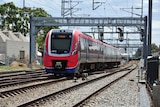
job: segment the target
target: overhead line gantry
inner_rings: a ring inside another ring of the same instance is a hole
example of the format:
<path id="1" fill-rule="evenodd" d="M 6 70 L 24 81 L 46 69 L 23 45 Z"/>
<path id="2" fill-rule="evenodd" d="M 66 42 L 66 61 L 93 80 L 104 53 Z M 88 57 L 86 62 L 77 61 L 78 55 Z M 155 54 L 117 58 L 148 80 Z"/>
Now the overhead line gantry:
<path id="1" fill-rule="evenodd" d="M 105 17 L 101 18 L 97 17 L 81 17 L 83 18 L 77 17 L 30 17 L 30 59 L 29 64 L 32 68 L 32 63 L 35 59 L 36 51 L 36 27 L 39 26 L 83 26 L 81 27 L 88 26 L 95 26 L 99 28 L 100 27 L 112 27 L 119 28 L 130 27 L 134 27 L 138 29 L 145 29 L 143 30 L 144 35 L 143 40 L 143 57 L 145 60 L 146 61 L 148 47 L 147 46 L 147 16 L 143 17 L 145 18 L 139 17 Z M 138 30 L 133 33 L 140 33 Z M 128 33 L 130 33 L 130 32 L 126 32 Z M 124 32 L 125 34 L 125 31 L 123 31 Z M 131 32 L 132 33 L 134 32 Z"/>

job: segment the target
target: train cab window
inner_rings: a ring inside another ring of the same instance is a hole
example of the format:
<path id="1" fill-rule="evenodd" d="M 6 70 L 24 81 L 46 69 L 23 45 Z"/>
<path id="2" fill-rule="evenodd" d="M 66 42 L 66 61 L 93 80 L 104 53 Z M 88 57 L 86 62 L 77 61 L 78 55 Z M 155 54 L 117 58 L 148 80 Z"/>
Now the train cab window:
<path id="1" fill-rule="evenodd" d="M 71 45 L 72 35 L 70 34 L 52 34 L 51 39 L 51 53 L 64 54 L 65 54 L 69 53 Z"/>

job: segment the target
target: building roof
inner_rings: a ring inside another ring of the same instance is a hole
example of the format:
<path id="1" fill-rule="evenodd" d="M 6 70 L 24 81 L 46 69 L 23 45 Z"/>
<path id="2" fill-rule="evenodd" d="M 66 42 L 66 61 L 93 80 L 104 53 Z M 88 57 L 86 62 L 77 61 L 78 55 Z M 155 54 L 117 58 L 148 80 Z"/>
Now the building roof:
<path id="1" fill-rule="evenodd" d="M 3 33 L 2 32 L 0 29 L 0 42 L 6 42 L 6 40 L 10 40 L 10 38 L 8 37 Z"/>
<path id="2" fill-rule="evenodd" d="M 6 40 L 20 41 L 27 42 L 29 41 L 19 32 L 5 31 L 1 31 L 0 29 L 0 42 L 6 42 Z"/>
<path id="3" fill-rule="evenodd" d="M 13 32 L 14 35 L 22 41 L 27 42 L 29 41 L 19 32 Z"/>
<path id="4" fill-rule="evenodd" d="M 9 40 L 20 41 L 21 41 L 19 38 L 14 35 L 12 31 L 2 31 L 2 33 L 3 33 L 9 38 L 11 39 Z"/>

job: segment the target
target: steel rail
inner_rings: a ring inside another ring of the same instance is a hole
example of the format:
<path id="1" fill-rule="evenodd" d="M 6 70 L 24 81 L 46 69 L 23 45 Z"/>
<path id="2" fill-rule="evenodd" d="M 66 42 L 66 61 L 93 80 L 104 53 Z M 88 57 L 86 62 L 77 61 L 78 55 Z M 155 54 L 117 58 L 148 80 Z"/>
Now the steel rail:
<path id="1" fill-rule="evenodd" d="M 89 80 L 85 82 L 72 86 L 61 90 L 48 95 L 42 97 L 26 103 L 24 104 L 19 105 L 18 107 L 26 107 L 34 105 L 40 105 L 44 103 L 49 99 L 55 99 L 56 97 L 56 96 L 68 93 L 72 91 L 80 88 L 81 87 L 85 86 L 89 84 L 97 81 L 112 75 L 118 72 L 121 72 L 122 70 L 119 71 L 111 72 L 108 74 L 106 74 L 100 77 L 94 78 L 96 79 Z M 123 69 L 125 70 L 124 67 Z"/>
<path id="2" fill-rule="evenodd" d="M 26 91 L 30 89 L 31 90 L 32 90 L 36 88 L 42 87 L 48 85 L 59 82 L 67 80 L 65 79 L 67 78 L 62 78 L 60 79 L 52 80 L 48 82 L 49 81 L 41 83 L 28 86 L 25 86 L 23 87 L 10 90 L 0 92 L 0 97 L 3 98 L 16 95 L 21 93 L 28 92 Z"/>
<path id="3" fill-rule="evenodd" d="M 120 80 L 126 76 L 130 73 L 135 69 L 137 68 L 135 66 L 133 69 L 129 70 L 130 71 L 120 77 L 114 80 L 108 84 L 96 91 L 85 98 L 77 103 L 78 104 L 76 104 L 72 107 L 81 107 L 86 103 L 93 97 L 97 95 L 105 90 Z"/>

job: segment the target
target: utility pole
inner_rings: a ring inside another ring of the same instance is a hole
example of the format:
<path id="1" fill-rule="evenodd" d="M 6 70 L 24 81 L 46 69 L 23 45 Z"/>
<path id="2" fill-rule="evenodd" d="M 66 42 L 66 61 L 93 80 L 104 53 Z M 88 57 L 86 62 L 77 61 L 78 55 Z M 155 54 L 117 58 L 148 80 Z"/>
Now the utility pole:
<path id="1" fill-rule="evenodd" d="M 24 21 L 25 13 L 25 0 L 23 0 L 23 16 L 24 14 L 23 19 L 23 34 L 25 37 L 25 31 L 24 26 L 25 22 L 24 24 L 25 20 Z"/>
<path id="2" fill-rule="evenodd" d="M 141 7 L 141 17 L 143 17 L 143 0 L 142 0 L 141 4 L 142 2 Z"/>
<path id="3" fill-rule="evenodd" d="M 25 6 L 25 0 L 23 0 L 23 9 Z"/>
<path id="4" fill-rule="evenodd" d="M 148 8 L 149 6 L 148 11 L 148 17 L 149 15 L 148 20 L 148 55 L 151 55 L 151 47 L 152 33 L 152 0 L 149 0 L 149 4 Z"/>

